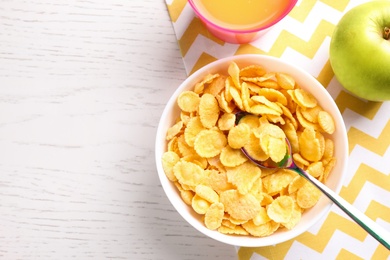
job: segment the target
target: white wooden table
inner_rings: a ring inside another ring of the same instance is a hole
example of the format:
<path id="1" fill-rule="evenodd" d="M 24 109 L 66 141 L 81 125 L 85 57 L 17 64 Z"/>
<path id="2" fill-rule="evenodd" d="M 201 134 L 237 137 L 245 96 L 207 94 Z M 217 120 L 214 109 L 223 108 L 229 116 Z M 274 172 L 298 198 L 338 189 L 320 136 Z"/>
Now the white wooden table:
<path id="1" fill-rule="evenodd" d="M 164 1 L 144 0 L 98 0 L 84 1 L 62 0 L 0 0 L 0 259 L 237 259 L 234 248 L 209 239 L 188 225 L 172 207 L 159 183 L 154 160 L 154 141 L 158 121 L 167 100 L 186 75 L 170 19 Z"/>

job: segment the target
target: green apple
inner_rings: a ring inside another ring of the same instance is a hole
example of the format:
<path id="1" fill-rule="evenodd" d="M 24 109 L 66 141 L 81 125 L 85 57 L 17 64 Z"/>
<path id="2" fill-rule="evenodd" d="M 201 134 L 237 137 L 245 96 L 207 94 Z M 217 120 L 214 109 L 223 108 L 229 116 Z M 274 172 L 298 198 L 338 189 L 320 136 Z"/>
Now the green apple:
<path id="1" fill-rule="evenodd" d="M 389 38 L 390 34 L 390 1 L 373 1 L 358 5 L 347 12 L 341 19 L 335 29 L 330 44 L 330 63 L 337 79 L 344 88 L 353 94 L 361 98 L 372 101 L 383 101 L 390 100 L 390 42 Z"/>

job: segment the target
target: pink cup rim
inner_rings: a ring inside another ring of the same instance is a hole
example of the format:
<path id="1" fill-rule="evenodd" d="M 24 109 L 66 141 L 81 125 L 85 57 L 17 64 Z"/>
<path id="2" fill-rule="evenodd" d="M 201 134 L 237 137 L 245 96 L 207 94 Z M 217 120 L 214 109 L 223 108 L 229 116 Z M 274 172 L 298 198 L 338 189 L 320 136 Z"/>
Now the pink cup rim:
<path id="1" fill-rule="evenodd" d="M 288 7 L 284 11 L 277 19 L 270 23 L 266 25 L 251 29 L 229 29 L 216 24 L 212 22 L 199 12 L 194 2 L 194 0 L 188 0 L 189 3 L 192 8 L 198 17 L 202 20 L 203 20 L 209 25 L 216 28 L 216 29 L 232 33 L 252 33 L 260 31 L 268 28 L 276 24 L 277 23 L 290 13 L 290 12 L 294 7 L 296 4 L 298 0 L 289 0 L 290 3 L 289 3 Z"/>

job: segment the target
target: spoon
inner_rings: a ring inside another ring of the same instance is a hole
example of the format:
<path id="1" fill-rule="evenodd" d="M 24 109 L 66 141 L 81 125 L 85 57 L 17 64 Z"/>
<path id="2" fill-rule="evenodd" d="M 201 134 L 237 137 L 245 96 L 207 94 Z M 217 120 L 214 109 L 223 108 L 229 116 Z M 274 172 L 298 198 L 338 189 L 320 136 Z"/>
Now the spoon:
<path id="1" fill-rule="evenodd" d="M 264 161 L 259 161 L 250 156 L 247 151 L 243 148 L 240 149 L 246 157 L 259 167 L 271 169 L 280 168 L 293 170 L 297 173 L 315 186 L 334 203 L 351 218 L 379 242 L 383 245 L 390 251 L 390 233 L 345 200 L 328 187 L 296 165 L 293 159 L 292 154 L 291 146 L 289 141 L 286 137 L 286 154 L 284 158 L 278 163 L 273 162 L 271 159 Z M 243 117 L 249 113 L 239 112 L 236 115 L 236 124 Z"/>

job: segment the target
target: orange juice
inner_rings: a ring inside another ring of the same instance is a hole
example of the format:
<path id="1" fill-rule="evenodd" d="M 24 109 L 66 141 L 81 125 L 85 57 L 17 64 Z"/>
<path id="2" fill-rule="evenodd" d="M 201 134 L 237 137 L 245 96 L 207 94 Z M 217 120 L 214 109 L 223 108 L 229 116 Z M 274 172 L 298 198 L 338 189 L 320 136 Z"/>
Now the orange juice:
<path id="1" fill-rule="evenodd" d="M 203 16 L 211 22 L 218 26 L 233 30 L 250 30 L 271 25 L 283 16 L 291 4 L 291 0 L 193 0 L 196 7 Z"/>

